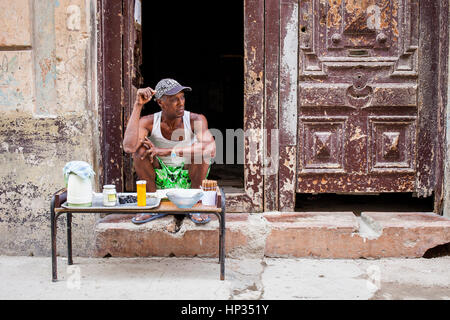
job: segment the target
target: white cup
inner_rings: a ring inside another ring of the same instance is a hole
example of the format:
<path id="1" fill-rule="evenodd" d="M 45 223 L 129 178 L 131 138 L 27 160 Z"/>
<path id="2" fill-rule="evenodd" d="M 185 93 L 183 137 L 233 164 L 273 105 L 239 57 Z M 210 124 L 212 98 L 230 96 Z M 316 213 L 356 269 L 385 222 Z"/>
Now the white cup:
<path id="1" fill-rule="evenodd" d="M 216 191 L 203 191 L 202 204 L 204 205 L 211 206 L 215 206 L 216 204 Z"/>

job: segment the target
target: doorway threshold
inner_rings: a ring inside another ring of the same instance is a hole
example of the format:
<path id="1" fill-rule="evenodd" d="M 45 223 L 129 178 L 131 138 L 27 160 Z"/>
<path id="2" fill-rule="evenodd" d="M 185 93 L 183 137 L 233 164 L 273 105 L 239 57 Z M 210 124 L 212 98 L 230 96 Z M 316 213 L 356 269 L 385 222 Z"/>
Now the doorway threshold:
<path id="1" fill-rule="evenodd" d="M 433 196 L 425 198 L 415 198 L 413 193 L 377 193 L 371 194 L 367 193 L 361 194 L 345 194 L 325 193 L 323 194 L 297 194 L 296 199 L 296 206 L 295 211 L 298 212 L 306 211 L 311 212 L 332 211 L 348 211 L 353 212 L 356 216 L 360 216 L 362 212 L 366 211 L 383 212 L 433 212 Z"/>

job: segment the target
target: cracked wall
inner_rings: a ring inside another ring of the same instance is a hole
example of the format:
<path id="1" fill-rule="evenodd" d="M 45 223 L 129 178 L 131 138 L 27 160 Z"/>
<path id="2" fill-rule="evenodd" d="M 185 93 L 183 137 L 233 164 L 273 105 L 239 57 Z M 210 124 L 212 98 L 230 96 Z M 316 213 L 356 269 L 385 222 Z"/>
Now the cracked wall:
<path id="1" fill-rule="evenodd" d="M 450 126 L 449 128 L 450 120 L 450 90 L 447 90 L 447 95 L 446 118 L 446 145 L 445 152 L 444 156 L 446 159 L 444 166 L 445 167 L 444 186 L 444 196 L 443 215 L 450 218 L 450 166 L 449 162 L 450 156 Z M 450 56 L 449 54 L 448 67 L 448 73 L 450 76 Z M 449 34 L 449 42 L 450 40 L 450 32 Z M 447 84 L 450 85 L 450 83 Z"/>
<path id="2" fill-rule="evenodd" d="M 91 1 L 81 0 L 32 1 L 28 0 L 0 1 L 0 132 L 0 220 L 0 254 L 23 255 L 50 255 L 50 229 L 49 208 L 52 194 L 64 186 L 62 170 L 67 161 L 80 160 L 88 162 L 96 169 L 98 126 L 97 104 L 92 84 L 95 79 L 92 72 L 95 55 L 92 26 L 94 8 Z M 79 216 L 73 220 L 77 235 L 74 239 L 74 255 L 92 252 L 94 216 Z M 59 223 L 58 247 L 65 248 L 65 218 L 60 218 Z"/>

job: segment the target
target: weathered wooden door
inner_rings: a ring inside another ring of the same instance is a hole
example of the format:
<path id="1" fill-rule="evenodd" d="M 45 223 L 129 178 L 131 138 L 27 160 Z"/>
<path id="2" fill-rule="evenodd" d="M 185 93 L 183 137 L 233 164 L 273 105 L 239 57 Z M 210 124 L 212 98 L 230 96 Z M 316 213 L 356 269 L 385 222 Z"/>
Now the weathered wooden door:
<path id="1" fill-rule="evenodd" d="M 123 44 L 124 76 L 124 109 L 123 126 L 124 133 L 133 107 L 137 90 L 143 85 L 143 78 L 140 71 L 140 67 L 142 63 L 142 4 L 141 0 L 127 1 L 123 0 L 124 24 Z M 123 172 L 124 176 L 123 180 L 125 190 L 130 192 L 136 190 L 134 169 L 132 155 L 124 153 L 124 168 Z"/>
<path id="2" fill-rule="evenodd" d="M 430 195 L 432 190 L 433 158 L 437 109 L 431 98 L 432 90 L 420 86 L 432 77 L 423 65 L 433 63 L 432 48 L 420 48 L 421 36 L 435 32 L 425 22 L 419 23 L 427 10 L 416 0 L 300 0 L 299 5 L 299 68 L 297 182 L 297 192 L 305 193 L 364 192 L 417 192 L 424 197 Z"/>
<path id="3" fill-rule="evenodd" d="M 107 184 L 115 184 L 117 191 L 131 191 L 134 186 L 132 159 L 129 154 L 124 153 L 122 143 L 126 124 L 131 113 L 136 91 L 142 83 L 142 78 L 139 71 L 139 67 L 141 63 L 141 23 L 140 18 L 141 0 L 97 0 L 99 41 L 98 42 L 98 90 L 101 118 L 101 163 L 102 173 L 100 179 L 100 185 Z"/>

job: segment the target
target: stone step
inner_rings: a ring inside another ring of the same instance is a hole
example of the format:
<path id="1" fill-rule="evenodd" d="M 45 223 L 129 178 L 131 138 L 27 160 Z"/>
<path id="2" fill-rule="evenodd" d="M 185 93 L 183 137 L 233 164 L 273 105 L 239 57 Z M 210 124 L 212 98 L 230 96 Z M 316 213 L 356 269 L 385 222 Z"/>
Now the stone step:
<path id="1" fill-rule="evenodd" d="M 172 214 L 137 226 L 131 222 L 132 215 L 118 214 L 111 214 L 97 222 L 95 230 L 95 255 L 99 257 L 109 256 L 120 257 L 176 256 L 218 257 L 219 233 L 219 224 L 217 219 L 213 214 L 209 223 L 202 225 L 195 225 L 187 216 L 181 223 L 177 232 L 168 232 L 167 227 L 174 224 L 175 219 Z M 225 243 L 226 254 L 234 249 L 247 246 L 246 234 L 239 231 L 246 223 L 248 214 L 229 214 L 227 218 L 227 223 Z"/>
<path id="2" fill-rule="evenodd" d="M 271 257 L 307 257 L 330 258 L 371 258 L 394 257 L 422 257 L 427 250 L 436 246 L 450 242 L 450 219 L 432 213 L 420 212 L 362 212 L 360 217 L 355 216 L 352 212 L 313 212 L 301 213 L 266 214 L 264 216 L 269 221 L 271 231 L 267 237 L 265 255 Z"/>
<path id="3" fill-rule="evenodd" d="M 233 258 L 286 257 L 349 258 L 422 257 L 428 249 L 450 242 L 450 219 L 432 213 L 422 212 L 363 212 L 359 217 L 350 212 L 267 212 L 260 214 L 234 213 L 227 214 L 225 247 L 226 255 Z M 134 257 L 161 256 L 185 256 L 218 257 L 218 220 L 212 215 L 212 221 L 205 225 L 195 225 L 188 217 L 182 221 L 177 232 L 171 234 L 166 227 L 174 223 L 174 216 L 170 215 L 141 225 L 132 224 L 130 215 L 108 215 L 97 223 L 95 230 L 96 234 L 96 256 Z"/>

